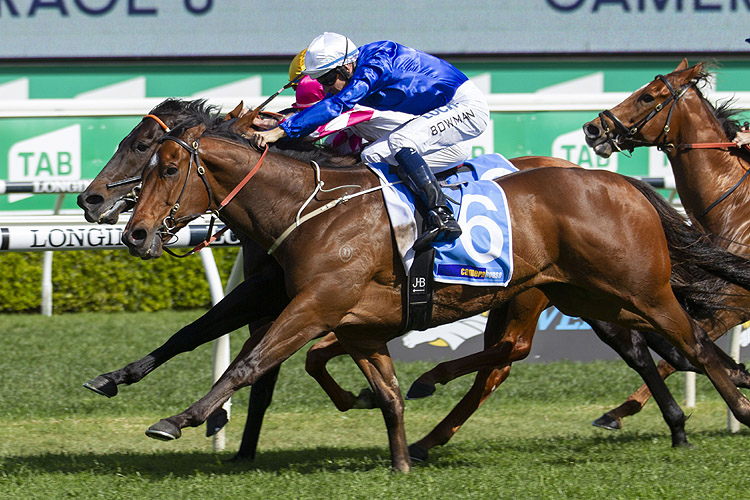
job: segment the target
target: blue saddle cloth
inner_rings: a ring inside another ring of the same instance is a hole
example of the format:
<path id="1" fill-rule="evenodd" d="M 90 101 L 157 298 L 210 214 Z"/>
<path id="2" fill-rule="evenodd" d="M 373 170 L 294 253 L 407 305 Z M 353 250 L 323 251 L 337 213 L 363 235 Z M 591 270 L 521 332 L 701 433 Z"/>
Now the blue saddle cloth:
<path id="1" fill-rule="evenodd" d="M 442 181 L 449 205 L 464 232 L 459 238 L 451 242 L 441 242 L 434 245 L 436 252 L 434 270 L 434 281 L 446 283 L 485 286 L 505 286 L 510 281 L 513 270 L 512 234 L 506 196 L 501 187 L 491 180 L 518 170 L 500 154 L 488 154 L 466 161 L 465 166 Z M 412 246 L 417 233 L 414 218 L 414 195 L 402 183 L 384 188 L 383 192 L 392 226 L 407 274 L 413 259 Z M 398 177 L 387 164 L 376 164 L 370 166 L 384 184 L 398 182 Z"/>

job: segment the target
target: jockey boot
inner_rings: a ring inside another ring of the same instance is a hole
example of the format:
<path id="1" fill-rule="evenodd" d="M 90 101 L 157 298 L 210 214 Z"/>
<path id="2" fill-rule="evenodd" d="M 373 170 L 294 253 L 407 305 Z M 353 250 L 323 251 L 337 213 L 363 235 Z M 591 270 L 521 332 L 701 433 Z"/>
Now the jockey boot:
<path id="1" fill-rule="evenodd" d="M 400 176 L 413 191 L 423 200 L 429 211 L 427 217 L 427 227 L 425 231 L 416 241 L 413 246 L 415 251 L 419 251 L 428 247 L 432 242 L 451 241 L 459 237 L 463 231 L 455 220 L 437 180 L 424 160 L 415 149 L 403 148 L 395 156 L 401 171 Z"/>

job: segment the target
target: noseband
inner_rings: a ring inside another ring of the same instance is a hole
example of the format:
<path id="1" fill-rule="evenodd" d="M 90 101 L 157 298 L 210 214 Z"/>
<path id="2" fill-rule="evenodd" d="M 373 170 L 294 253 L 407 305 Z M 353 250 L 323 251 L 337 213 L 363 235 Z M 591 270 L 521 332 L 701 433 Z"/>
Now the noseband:
<path id="1" fill-rule="evenodd" d="M 625 149 L 631 153 L 636 146 L 655 146 L 662 151 L 674 148 L 675 145 L 667 142 L 667 135 L 670 130 L 670 124 L 675 105 L 680 98 L 692 87 L 697 83 L 694 79 L 683 85 L 676 91 L 666 77 L 660 74 L 655 79 L 660 79 L 670 92 L 670 96 L 660 103 L 647 115 L 631 127 L 626 126 L 611 110 L 606 110 L 598 114 L 603 131 L 608 135 L 611 131 L 604 117 L 609 118 L 614 125 L 617 133 L 610 141 L 615 148 L 620 152 L 624 152 L 620 146 L 626 141 L 633 146 Z M 637 140 L 634 137 L 642 127 L 663 110 L 666 106 L 670 106 L 665 124 L 662 131 L 664 138 L 662 142 L 655 141 L 651 142 Z"/>

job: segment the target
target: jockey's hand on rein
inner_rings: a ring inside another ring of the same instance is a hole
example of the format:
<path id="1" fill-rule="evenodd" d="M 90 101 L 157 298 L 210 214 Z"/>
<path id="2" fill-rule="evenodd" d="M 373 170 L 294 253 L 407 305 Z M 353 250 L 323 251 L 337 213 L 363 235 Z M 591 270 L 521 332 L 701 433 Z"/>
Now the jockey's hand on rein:
<path id="1" fill-rule="evenodd" d="M 257 132 L 248 138 L 251 145 L 259 150 L 265 148 L 266 145 L 277 141 L 285 136 L 286 134 L 283 129 L 277 127 L 266 131 Z"/>

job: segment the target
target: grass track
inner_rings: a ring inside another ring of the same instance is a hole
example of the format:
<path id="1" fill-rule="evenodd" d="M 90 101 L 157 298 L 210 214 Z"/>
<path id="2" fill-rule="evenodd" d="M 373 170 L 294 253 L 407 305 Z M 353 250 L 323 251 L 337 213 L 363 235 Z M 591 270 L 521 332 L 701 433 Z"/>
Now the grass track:
<path id="1" fill-rule="evenodd" d="M 249 390 L 243 390 L 233 400 L 233 419 L 227 427 L 227 452 L 213 453 L 203 427 L 185 430 L 182 439 L 167 444 L 146 438 L 142 431 L 159 419 L 181 411 L 209 389 L 210 344 L 171 361 L 138 384 L 123 388 L 111 401 L 81 388 L 83 381 L 143 356 L 201 311 L 176 312 L 62 315 L 51 318 L 22 315 L 1 315 L 4 352 L 0 360 L 0 499 L 104 498 L 108 499 L 239 498 L 377 498 L 408 499 L 511 498 L 733 499 L 749 497 L 747 429 L 734 436 L 726 433 L 726 409 L 706 380 L 699 376 L 698 405 L 686 427 L 694 449 L 671 449 L 667 430 L 654 404 L 626 422 L 625 430 L 614 433 L 593 428 L 589 423 L 639 385 L 638 377 L 620 362 L 517 364 L 507 383 L 480 410 L 448 445 L 432 450 L 430 462 L 416 465 L 411 475 L 390 474 L 384 422 L 378 411 L 338 413 L 303 369 L 303 356 L 293 356 L 282 369 L 277 391 L 262 432 L 258 459 L 253 463 L 224 464 L 239 444 Z M 441 388 L 433 398 L 406 402 L 407 435 L 411 443 L 429 430 L 467 390 L 472 379 L 465 377 Z M 357 391 L 365 381 L 348 358 L 333 361 L 331 370 L 344 387 Z M 396 366 L 403 388 L 431 365 L 413 362 Z M 682 393 L 682 377 L 676 375 L 668 383 L 679 400 Z M 238 349 L 246 333 L 233 333 L 233 353 Z"/>

